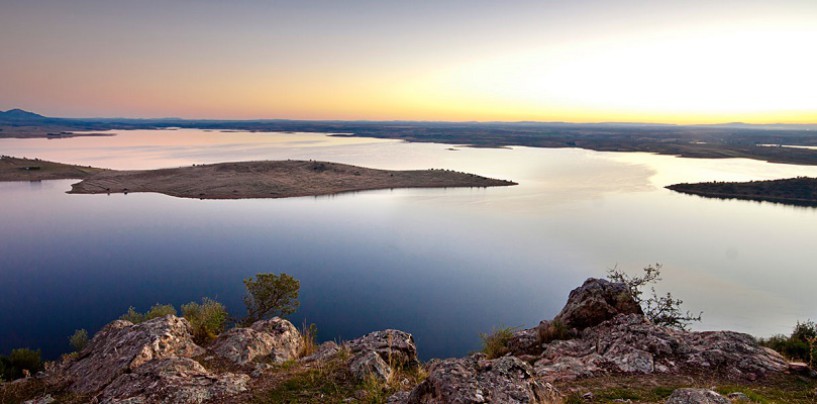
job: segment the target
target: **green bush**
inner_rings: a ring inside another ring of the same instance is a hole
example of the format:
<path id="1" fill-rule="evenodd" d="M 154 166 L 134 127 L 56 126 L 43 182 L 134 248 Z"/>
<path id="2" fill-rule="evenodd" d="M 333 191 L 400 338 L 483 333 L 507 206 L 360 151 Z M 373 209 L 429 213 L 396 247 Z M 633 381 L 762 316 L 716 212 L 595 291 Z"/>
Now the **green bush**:
<path id="1" fill-rule="evenodd" d="M 249 325 L 256 321 L 277 315 L 284 316 L 294 313 L 299 305 L 298 299 L 300 282 L 291 276 L 285 273 L 278 275 L 271 273 L 260 273 L 255 276 L 244 280 L 247 293 L 244 299 L 247 310 L 247 315 L 242 322 L 245 325 Z"/>
<path id="2" fill-rule="evenodd" d="M 803 323 L 797 322 L 790 336 L 781 335 L 776 335 L 767 339 L 761 339 L 759 342 L 763 345 L 772 349 L 791 359 L 803 361 L 813 368 L 817 368 L 817 325 L 812 321 L 809 320 Z"/>
<path id="3" fill-rule="evenodd" d="M 89 341 L 88 332 L 84 329 L 78 329 L 80 330 L 75 330 L 74 334 L 69 338 L 69 344 L 76 352 L 80 352 L 88 345 Z"/>
<path id="4" fill-rule="evenodd" d="M 482 351 L 490 359 L 497 358 L 503 356 L 509 352 L 508 343 L 517 329 L 514 327 L 503 327 L 499 328 L 494 328 L 490 334 L 483 333 L 479 334 L 482 341 Z"/>
<path id="5" fill-rule="evenodd" d="M 206 343 L 216 338 L 220 333 L 224 331 L 228 316 L 227 310 L 224 305 L 214 300 L 204 297 L 201 304 L 193 302 L 181 306 L 182 314 L 190 323 L 193 331 L 193 338 L 198 343 Z"/>
<path id="6" fill-rule="evenodd" d="M 21 348 L 12 350 L 9 356 L 0 356 L 0 378 L 7 380 L 12 380 L 21 378 L 25 375 L 23 370 L 27 370 L 32 375 L 43 369 L 40 350 L 33 350 L 26 348 Z"/>
<path id="7" fill-rule="evenodd" d="M 176 309 L 171 305 L 162 305 L 157 303 L 149 309 L 147 313 L 138 313 L 133 306 L 129 307 L 128 311 L 119 318 L 122 320 L 129 321 L 136 324 L 156 318 L 163 317 L 167 315 L 177 315 Z"/>

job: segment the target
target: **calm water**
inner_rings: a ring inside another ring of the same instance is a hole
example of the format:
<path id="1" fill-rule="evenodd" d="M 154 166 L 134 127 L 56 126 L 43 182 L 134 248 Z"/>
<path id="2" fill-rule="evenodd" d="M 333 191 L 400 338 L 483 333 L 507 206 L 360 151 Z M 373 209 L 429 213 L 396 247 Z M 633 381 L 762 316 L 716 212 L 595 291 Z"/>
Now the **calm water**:
<path id="1" fill-rule="evenodd" d="M 762 203 L 705 199 L 666 191 L 662 186 L 687 181 L 768 179 L 817 174 L 817 167 L 790 166 L 746 160 L 683 159 L 637 153 L 603 153 L 572 149 L 474 149 L 383 140 L 329 137 L 321 134 L 289 134 L 176 130 L 118 132 L 114 137 L 28 140 L 0 139 L 0 153 L 118 169 L 170 167 L 197 163 L 265 159 L 318 159 L 390 169 L 447 168 L 517 181 L 521 185 L 507 188 L 374 191 L 326 197 L 271 200 L 206 201 L 178 199 L 158 194 L 100 195 L 66 195 L 72 180 L 34 183 L 0 183 L 0 353 L 15 347 L 41 347 L 49 357 L 69 350 L 67 338 L 77 327 L 95 331 L 133 306 L 142 311 L 157 302 L 179 305 L 206 295 L 224 302 L 236 316 L 242 312 L 243 279 L 259 272 L 288 272 L 302 281 L 301 308 L 293 320 L 315 322 L 322 340 L 351 338 L 390 326 L 414 333 L 423 358 L 460 355 L 479 348 L 478 334 L 497 326 L 530 326 L 553 316 L 562 306 L 569 291 L 590 276 L 601 276 L 614 265 L 632 272 L 657 261 L 665 265 L 661 290 L 672 290 L 692 311 L 704 310 L 704 320 L 695 329 L 733 329 L 761 336 L 788 331 L 797 319 L 817 318 L 817 294 L 812 292 L 817 276 L 817 210 Z"/>

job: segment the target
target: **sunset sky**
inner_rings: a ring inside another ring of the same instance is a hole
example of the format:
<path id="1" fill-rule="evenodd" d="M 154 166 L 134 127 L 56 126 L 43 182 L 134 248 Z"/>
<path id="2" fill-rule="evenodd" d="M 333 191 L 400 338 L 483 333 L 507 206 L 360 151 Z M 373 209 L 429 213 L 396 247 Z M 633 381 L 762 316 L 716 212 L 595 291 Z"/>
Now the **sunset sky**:
<path id="1" fill-rule="evenodd" d="M 448 120 L 627 121 L 680 123 L 743 122 L 817 123 L 817 0 L 556 1 L 284 1 L 262 0 L 224 1 L 193 0 L 165 1 L 2 1 L 0 9 L 0 110 L 19 107 L 55 117 L 134 117 Z"/>

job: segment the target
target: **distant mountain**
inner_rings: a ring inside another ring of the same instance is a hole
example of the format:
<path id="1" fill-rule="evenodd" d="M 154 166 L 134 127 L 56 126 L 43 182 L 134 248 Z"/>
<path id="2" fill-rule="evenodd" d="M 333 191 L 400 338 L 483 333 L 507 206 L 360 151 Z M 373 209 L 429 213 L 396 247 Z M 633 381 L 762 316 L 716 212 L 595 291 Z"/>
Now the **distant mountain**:
<path id="1" fill-rule="evenodd" d="M 0 111 L 0 120 L 38 120 L 46 118 L 41 115 L 31 112 L 20 109 L 13 109 L 5 112 Z"/>

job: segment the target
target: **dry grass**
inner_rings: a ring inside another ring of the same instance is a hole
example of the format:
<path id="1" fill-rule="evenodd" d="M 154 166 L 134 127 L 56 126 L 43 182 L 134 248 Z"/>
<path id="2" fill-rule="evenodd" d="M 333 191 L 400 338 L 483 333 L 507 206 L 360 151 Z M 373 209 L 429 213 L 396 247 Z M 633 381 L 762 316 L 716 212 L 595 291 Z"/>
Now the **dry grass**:
<path id="1" fill-rule="evenodd" d="M 698 374 L 696 375 L 621 375 L 597 377 L 568 382 L 557 382 L 556 387 L 566 395 L 566 403 L 587 403 L 581 396 L 588 392 L 593 393 L 593 403 L 605 403 L 622 402 L 617 400 L 629 400 L 633 403 L 663 403 L 676 388 L 705 388 L 714 390 L 724 395 L 735 392 L 744 393 L 755 402 L 764 404 L 785 403 L 817 404 L 817 380 L 807 379 L 792 375 L 776 375 L 753 382 L 729 380 L 710 374 Z"/>

